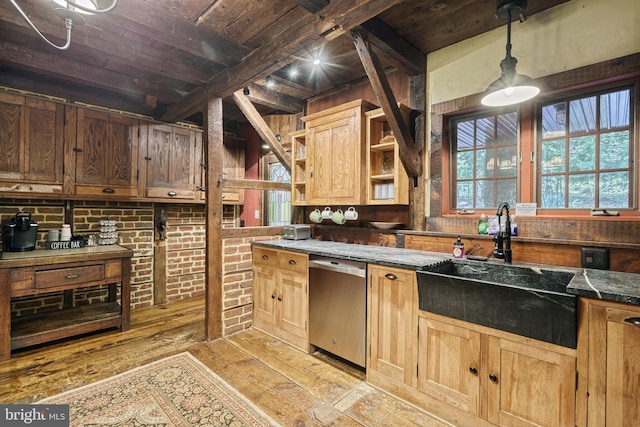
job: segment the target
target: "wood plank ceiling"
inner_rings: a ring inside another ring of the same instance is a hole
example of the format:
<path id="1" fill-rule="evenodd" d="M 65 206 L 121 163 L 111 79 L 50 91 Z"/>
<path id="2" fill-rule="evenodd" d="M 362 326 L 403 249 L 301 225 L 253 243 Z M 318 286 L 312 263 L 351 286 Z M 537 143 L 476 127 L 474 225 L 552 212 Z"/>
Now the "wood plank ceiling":
<path id="1" fill-rule="evenodd" d="M 0 85 L 140 114 L 169 121 L 190 120 L 200 124 L 204 92 L 209 91 L 225 99 L 225 120 L 240 120 L 242 116 L 231 99 L 235 91 L 248 86 L 251 100 L 262 115 L 276 111 L 301 112 L 307 99 L 318 96 L 336 87 L 367 77 L 354 45 L 353 30 L 366 35 L 385 68 L 395 68 L 409 76 L 424 73 L 425 54 L 503 25 L 495 16 L 496 2 L 492 0 L 140 0 L 121 0 L 115 10 L 107 14 L 87 16 L 85 24 L 73 27 L 70 49 L 61 51 L 49 46 L 37 36 L 9 1 L 0 1 Z M 43 33 L 56 43 L 64 43 L 64 24 L 54 13 L 54 0 L 15 0 Z M 568 0 L 534 0 L 524 12 L 528 16 Z M 275 82 L 275 88 L 266 87 L 267 75 Z M 320 56 L 321 64 L 315 67 L 311 61 Z M 295 77 L 289 76 L 292 69 L 299 71 Z"/>

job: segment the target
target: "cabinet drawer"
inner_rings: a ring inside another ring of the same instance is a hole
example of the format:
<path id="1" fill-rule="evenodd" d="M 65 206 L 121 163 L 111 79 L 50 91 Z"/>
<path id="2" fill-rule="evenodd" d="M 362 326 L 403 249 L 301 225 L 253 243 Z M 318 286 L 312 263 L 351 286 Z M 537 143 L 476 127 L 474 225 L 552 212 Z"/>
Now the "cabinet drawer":
<path id="1" fill-rule="evenodd" d="M 78 284 L 85 284 L 91 282 L 104 280 L 104 264 L 96 265 L 76 267 L 38 271 L 35 274 L 35 288 L 39 289 L 64 286 Z"/>
<path id="2" fill-rule="evenodd" d="M 195 191 L 191 190 L 183 189 L 159 188 L 146 188 L 146 197 L 150 198 L 181 199 L 195 199 Z"/>
<path id="3" fill-rule="evenodd" d="M 273 266 L 278 266 L 278 254 L 276 250 L 254 247 L 253 250 L 253 260 L 254 264 L 266 265 Z"/>
<path id="4" fill-rule="evenodd" d="M 87 196 L 112 197 L 138 197 L 138 188 L 117 186 L 99 185 L 85 185 L 77 184 L 75 187 L 76 195 Z"/>
<path id="5" fill-rule="evenodd" d="M 308 268 L 308 258 L 307 254 L 296 253 L 286 252 L 281 252 L 278 257 L 279 261 L 279 268 L 300 272 L 306 272 Z"/>

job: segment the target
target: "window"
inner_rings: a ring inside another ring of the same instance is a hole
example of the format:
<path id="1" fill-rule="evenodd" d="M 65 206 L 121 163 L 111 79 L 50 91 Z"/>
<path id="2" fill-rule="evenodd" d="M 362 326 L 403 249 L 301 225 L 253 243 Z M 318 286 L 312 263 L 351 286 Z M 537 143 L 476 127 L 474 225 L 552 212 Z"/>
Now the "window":
<path id="1" fill-rule="evenodd" d="M 537 179 L 538 207 L 556 209 L 561 208 L 578 209 L 605 208 L 626 209 L 634 207 L 634 171 L 633 112 L 632 87 L 624 87 L 543 104 L 538 109 L 538 164 Z"/>
<path id="2" fill-rule="evenodd" d="M 283 225 L 291 224 L 291 191 L 268 191 L 268 223 L 270 226 Z M 269 180 L 276 182 L 291 182 L 291 175 L 281 163 L 269 163 Z"/>
<path id="3" fill-rule="evenodd" d="M 515 207 L 517 190 L 518 154 L 518 113 L 513 111 L 489 115 L 485 114 L 452 119 L 451 123 L 452 141 L 451 147 L 452 173 L 452 205 L 454 209 L 484 209 L 495 208 L 504 200 Z"/>

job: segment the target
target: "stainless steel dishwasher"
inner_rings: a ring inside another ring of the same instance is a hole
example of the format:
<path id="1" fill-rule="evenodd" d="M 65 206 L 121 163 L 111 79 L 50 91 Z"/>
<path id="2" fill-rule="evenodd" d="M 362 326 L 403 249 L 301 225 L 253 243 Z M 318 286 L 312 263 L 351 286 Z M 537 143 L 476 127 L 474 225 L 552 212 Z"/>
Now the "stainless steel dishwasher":
<path id="1" fill-rule="evenodd" d="M 311 344 L 365 368 L 366 328 L 366 263 L 357 262 L 331 258 L 311 256 L 309 260 L 309 335 Z"/>

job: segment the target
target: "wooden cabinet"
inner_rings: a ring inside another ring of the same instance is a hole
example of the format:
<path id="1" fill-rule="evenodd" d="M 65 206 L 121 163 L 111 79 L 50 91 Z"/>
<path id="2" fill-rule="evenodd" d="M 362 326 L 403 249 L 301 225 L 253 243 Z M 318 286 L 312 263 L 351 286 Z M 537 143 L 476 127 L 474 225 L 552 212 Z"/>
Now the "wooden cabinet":
<path id="1" fill-rule="evenodd" d="M 148 124 L 145 132 L 147 138 L 144 157 L 145 167 L 144 193 L 145 197 L 153 199 L 182 199 L 195 200 L 196 172 L 196 146 L 202 144 L 197 140 L 202 138 L 202 132 L 193 129 L 163 124 Z M 202 171 L 198 167 L 197 174 Z"/>
<path id="2" fill-rule="evenodd" d="M 588 426 L 637 426 L 640 419 L 640 306 L 596 300 L 588 300 L 587 308 L 588 316 L 588 347 L 587 414 Z"/>
<path id="3" fill-rule="evenodd" d="M 308 322 L 308 254 L 257 247 L 252 247 L 254 278 L 253 276 L 253 295 L 254 313 L 253 326 L 305 351 L 309 351 Z"/>
<path id="4" fill-rule="evenodd" d="M 306 203 L 307 184 L 306 177 L 307 170 L 306 161 L 307 157 L 306 134 L 305 130 L 290 133 L 292 150 L 292 169 L 291 174 L 292 188 L 291 192 L 292 196 L 292 205 L 305 205 Z"/>
<path id="5" fill-rule="evenodd" d="M 398 145 L 381 108 L 365 112 L 366 118 L 366 184 L 367 190 L 366 203 L 371 205 L 408 204 L 409 184 L 408 176 L 400 159 Z M 410 117 L 410 108 L 400 104 L 400 112 L 408 125 Z"/>
<path id="6" fill-rule="evenodd" d="M 365 112 L 375 107 L 363 100 L 358 100 L 301 118 L 306 124 L 306 204 L 353 204 L 358 205 L 363 204 L 366 200 L 364 160 Z"/>
<path id="7" fill-rule="evenodd" d="M 462 412 L 472 420 L 476 417 L 498 426 L 575 426 L 576 361 L 575 350 L 567 349 L 528 339 L 511 336 L 507 339 L 501 332 L 475 326 L 471 324 L 420 312 L 418 323 L 418 390 L 439 402 L 446 404 Z"/>
<path id="8" fill-rule="evenodd" d="M 367 381 L 388 389 L 393 389 L 393 385 L 388 384 L 396 382 L 409 385 L 413 385 L 415 363 L 414 359 L 415 333 L 416 327 L 414 322 L 417 300 L 415 296 L 417 289 L 415 271 L 378 265 L 368 264 L 368 310 L 367 335 L 370 348 L 367 357 Z"/>
<path id="9" fill-rule="evenodd" d="M 224 145 L 223 160 L 223 179 L 242 179 L 245 175 L 245 140 L 225 133 L 223 140 Z M 204 145 L 200 137 L 196 149 L 196 158 L 195 162 L 196 170 L 196 200 L 206 200 L 206 166 L 204 156 Z M 244 203 L 244 189 L 224 188 L 224 185 L 222 194 L 223 204 L 236 205 L 240 205 Z"/>
<path id="10" fill-rule="evenodd" d="M 6 93 L 0 93 L 0 161 L 0 192 L 59 193 L 63 192 L 63 146 L 64 106 L 49 101 L 33 99 Z"/>
<path id="11" fill-rule="evenodd" d="M 82 196 L 117 197 L 138 197 L 138 121 L 134 119 L 104 112 L 77 108 L 77 135 L 75 151 L 76 157 L 75 194 Z"/>

